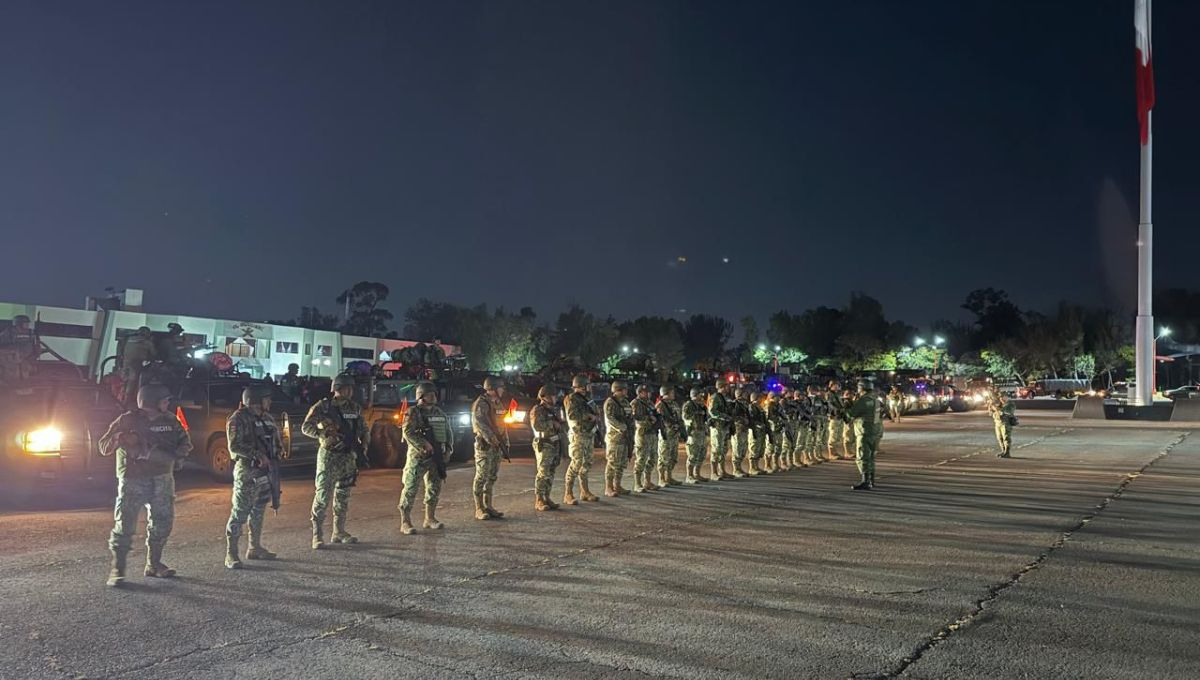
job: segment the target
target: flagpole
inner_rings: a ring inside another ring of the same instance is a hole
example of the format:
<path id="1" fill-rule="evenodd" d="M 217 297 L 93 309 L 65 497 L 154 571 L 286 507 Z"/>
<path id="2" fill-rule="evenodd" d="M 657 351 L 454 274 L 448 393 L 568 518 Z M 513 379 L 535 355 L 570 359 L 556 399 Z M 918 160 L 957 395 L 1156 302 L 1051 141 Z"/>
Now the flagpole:
<path id="1" fill-rule="evenodd" d="M 1145 138 L 1140 150 L 1140 209 L 1138 235 L 1138 308 L 1135 330 L 1135 373 L 1136 385 L 1131 395 L 1133 403 L 1139 405 L 1149 405 L 1153 403 L 1153 391 L 1155 379 L 1155 356 L 1156 352 L 1152 308 L 1152 257 L 1153 253 L 1152 204 L 1152 112 L 1153 94 L 1145 111 Z M 1140 29 L 1143 33 L 1144 44 L 1139 45 L 1143 62 L 1152 63 L 1151 18 L 1151 0 L 1144 0 L 1144 24 Z M 1152 78 L 1152 76 L 1139 71 L 1139 78 Z M 1144 91 L 1139 88 L 1139 97 L 1144 96 Z"/>

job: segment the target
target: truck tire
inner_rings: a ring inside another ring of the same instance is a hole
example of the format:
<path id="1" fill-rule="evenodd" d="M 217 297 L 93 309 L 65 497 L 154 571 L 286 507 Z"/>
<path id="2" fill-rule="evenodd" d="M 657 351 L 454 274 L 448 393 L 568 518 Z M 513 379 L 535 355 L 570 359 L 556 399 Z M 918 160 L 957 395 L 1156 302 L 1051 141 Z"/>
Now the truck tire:
<path id="1" fill-rule="evenodd" d="M 215 480 L 228 482 L 232 481 L 234 465 L 228 447 L 228 443 L 225 435 L 219 435 L 210 442 L 207 448 L 207 457 L 206 466 L 209 473 Z"/>

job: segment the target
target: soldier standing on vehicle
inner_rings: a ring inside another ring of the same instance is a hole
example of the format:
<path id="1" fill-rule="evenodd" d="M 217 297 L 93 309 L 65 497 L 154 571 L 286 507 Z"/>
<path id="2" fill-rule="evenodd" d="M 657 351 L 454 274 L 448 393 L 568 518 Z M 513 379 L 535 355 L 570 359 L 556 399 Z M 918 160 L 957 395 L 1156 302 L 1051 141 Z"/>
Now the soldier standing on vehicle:
<path id="1" fill-rule="evenodd" d="M 334 543 L 352 544 L 357 542 L 357 538 L 348 533 L 345 526 L 352 488 L 356 484 L 359 464 L 366 466 L 367 434 L 361 408 L 353 399 L 355 384 L 353 376 L 341 373 L 332 380 L 332 394 L 312 405 L 301 427 L 302 434 L 320 441 L 315 480 L 315 491 L 311 514 L 313 532 L 312 549 L 324 548 L 323 527 L 331 494 L 333 498 L 334 530 L 331 539 Z"/>
<path id="2" fill-rule="evenodd" d="M 651 388 L 643 383 L 637 387 L 637 396 L 631 403 L 635 429 L 634 436 L 634 492 L 640 493 L 659 489 L 650 479 L 652 472 L 656 468 L 659 430 L 659 417 L 654 404 L 650 399 Z"/>
<path id="3" fill-rule="evenodd" d="M 141 510 L 147 508 L 147 556 L 144 576 L 159 578 L 172 578 L 176 572 L 161 562 L 163 549 L 173 527 L 175 490 L 174 471 L 193 449 L 190 438 L 170 409 L 171 393 L 165 386 L 153 384 L 144 386 L 138 391 L 137 408 L 120 415 L 100 439 L 99 448 L 102 455 L 117 454 L 116 469 L 118 484 L 114 515 L 114 526 L 108 543 L 113 556 L 107 586 L 114 587 L 122 585 L 125 579 L 126 561 Z"/>
<path id="4" fill-rule="evenodd" d="M 708 417 L 710 426 L 711 450 L 710 464 L 711 468 L 711 477 L 713 481 L 732 478 L 725 470 L 725 458 L 729 453 L 731 437 L 733 433 L 733 409 L 734 403 L 729 396 L 729 383 L 725 380 L 718 380 L 715 386 L 717 391 L 710 397 L 708 407 Z"/>
<path id="5" fill-rule="evenodd" d="M 277 424 L 270 412 L 272 391 L 268 385 L 254 383 L 243 390 L 241 406 L 227 419 L 226 432 L 229 453 L 235 462 L 231 513 L 226 527 L 227 547 L 225 566 L 230 569 L 240 569 L 243 565 L 239 558 L 239 539 L 243 527 L 249 522 L 249 546 L 246 553 L 247 560 L 273 560 L 278 556 L 264 547 L 261 542 L 265 510 L 269 503 L 277 512 L 279 507 L 280 493 L 279 462 L 282 457 L 283 445 Z"/>
<path id="6" fill-rule="evenodd" d="M 281 390 L 290 398 L 295 401 L 299 401 L 301 397 L 302 387 L 303 380 L 299 374 L 299 365 L 295 363 L 290 363 L 287 368 L 287 372 L 282 376 L 277 383 Z"/>
<path id="7" fill-rule="evenodd" d="M 565 437 L 565 424 L 559 415 L 555 388 L 550 385 L 543 385 L 538 392 L 539 403 L 530 411 L 530 425 L 534 435 L 533 445 L 537 470 L 535 480 L 535 510 L 540 511 L 555 510 L 560 506 L 551 499 L 552 480 L 562 456 Z"/>
<path id="8" fill-rule="evenodd" d="M 569 446 L 570 462 L 565 474 L 563 504 L 574 505 L 578 502 L 574 495 L 575 480 L 578 479 L 580 487 L 580 499 L 584 501 L 598 501 L 597 497 L 589 491 L 588 475 L 593 460 L 595 444 L 595 432 L 599 419 L 599 415 L 588 397 L 589 382 L 586 375 L 578 374 L 572 378 L 572 393 L 567 396 L 564 402 L 564 410 L 569 429 Z"/>
<path id="9" fill-rule="evenodd" d="M 661 435 L 659 440 L 658 463 L 659 486 L 673 486 L 681 484 L 673 476 L 673 472 L 678 460 L 678 448 L 685 429 L 685 425 L 675 398 L 675 388 L 665 385 L 660 388 L 660 399 L 656 407 L 661 425 Z"/>
<path id="10" fill-rule="evenodd" d="M 620 485 L 629 455 L 634 425 L 632 415 L 632 406 L 627 398 L 628 387 L 624 382 L 616 381 L 611 384 L 611 395 L 605 402 L 603 406 L 606 429 L 606 448 L 605 495 L 611 497 L 628 494 L 630 492 Z"/>
<path id="11" fill-rule="evenodd" d="M 856 434 L 856 461 L 860 476 L 860 483 L 852 487 L 853 490 L 872 490 L 875 484 L 875 454 L 883 435 L 882 416 L 880 412 L 878 399 L 871 384 L 861 380 L 858 384 L 858 397 L 848 406 L 847 413 L 853 422 Z"/>
<path id="12" fill-rule="evenodd" d="M 123 385 L 123 404 L 128 408 L 134 408 L 137 393 L 145 367 L 157 358 L 155 351 L 151 328 L 144 326 L 140 326 L 135 333 L 126 339 L 121 359 L 121 366 L 120 373 Z"/>
<path id="13" fill-rule="evenodd" d="M 988 399 L 988 408 L 994 422 L 995 432 L 1000 450 L 998 457 L 1005 458 L 1010 458 L 1012 430 L 1018 423 L 1014 404 L 1007 396 L 995 390 Z"/>
<path id="14" fill-rule="evenodd" d="M 768 439 L 768 426 L 765 409 L 756 388 L 749 388 L 748 392 L 750 412 L 750 450 L 749 475 L 774 472 L 765 459 L 767 451 Z"/>
<path id="15" fill-rule="evenodd" d="M 709 481 L 702 474 L 701 469 L 707 453 L 708 433 L 708 412 L 704 399 L 704 391 L 698 387 L 693 387 L 690 392 L 690 399 L 682 406 L 682 418 L 687 430 L 687 440 L 686 451 L 687 455 L 685 483 L 690 484 Z"/>
<path id="16" fill-rule="evenodd" d="M 505 514 L 492 507 L 493 493 L 501 458 L 508 456 L 509 438 L 503 419 L 501 401 L 505 391 L 505 382 L 501 378 L 489 376 L 483 382 L 484 393 L 474 401 L 471 411 L 472 426 L 475 436 L 475 474 L 473 487 L 476 520 L 502 519 Z"/>
<path id="17" fill-rule="evenodd" d="M 749 386 L 739 386 L 734 391 L 734 400 L 731 405 L 731 418 L 733 429 L 729 459 L 732 478 L 742 478 L 748 474 L 752 475 L 757 474 L 751 465 L 748 473 L 742 470 L 742 466 L 749 456 L 750 450 L 750 429 L 751 423 L 750 390 Z"/>
<path id="18" fill-rule="evenodd" d="M 424 501 L 425 509 L 424 528 L 435 530 L 441 529 L 443 525 L 435 515 L 442 487 L 447 474 L 447 465 L 454 451 L 454 434 L 446 413 L 437 405 L 438 397 L 436 386 L 429 382 L 420 382 L 415 389 L 416 407 L 405 414 L 402 430 L 408 449 L 403 475 L 403 488 L 398 506 L 401 516 L 400 532 L 405 535 L 416 533 L 411 521 L 411 510 L 415 501 L 419 484 L 424 482 Z"/>
<path id="19" fill-rule="evenodd" d="M 37 341 L 34 331 L 30 328 L 31 320 L 24 314 L 13 317 L 11 326 L 0 332 L 0 380 L 26 379 L 30 377 L 38 354 Z"/>

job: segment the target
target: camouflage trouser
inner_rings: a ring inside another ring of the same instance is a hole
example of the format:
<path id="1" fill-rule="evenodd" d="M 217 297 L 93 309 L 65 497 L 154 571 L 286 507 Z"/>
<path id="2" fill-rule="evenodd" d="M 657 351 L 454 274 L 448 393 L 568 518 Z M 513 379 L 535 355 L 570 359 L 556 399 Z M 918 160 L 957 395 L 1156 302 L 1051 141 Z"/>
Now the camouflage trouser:
<path id="1" fill-rule="evenodd" d="M 605 478 L 606 482 L 612 485 L 619 485 L 620 481 L 628 462 L 629 446 L 627 437 L 623 433 L 618 434 L 610 434 L 606 436 L 606 461 Z"/>
<path id="2" fill-rule="evenodd" d="M 793 458 L 807 461 L 808 457 L 808 443 L 810 430 L 807 423 L 800 423 L 797 428 L 794 437 Z"/>
<path id="3" fill-rule="evenodd" d="M 478 496 L 492 493 L 494 485 L 497 479 L 499 466 L 501 459 L 501 449 L 497 447 L 492 447 L 485 441 L 477 437 L 474 444 L 475 475 L 473 483 L 473 493 Z"/>
<path id="4" fill-rule="evenodd" d="M 730 432 L 724 428 L 714 427 L 710 429 L 711 453 L 711 462 L 715 469 L 722 466 L 725 456 L 728 454 L 730 446 Z"/>
<path id="5" fill-rule="evenodd" d="M 750 458 L 752 462 L 756 462 L 762 458 L 766 453 L 767 449 L 768 433 L 765 429 L 756 429 L 751 432 L 750 443 Z"/>
<path id="6" fill-rule="evenodd" d="M 231 513 L 225 530 L 228 537 L 236 538 L 241 535 L 242 527 L 249 521 L 251 535 L 261 535 L 265 510 L 271 500 L 271 488 L 269 484 L 256 484 L 252 462 L 243 458 L 237 458 L 235 462 Z"/>
<path id="7" fill-rule="evenodd" d="M 1011 446 L 1011 442 L 1012 426 L 1006 423 L 1002 420 L 998 418 L 994 418 L 994 424 L 995 432 L 998 444 L 1003 453 L 1009 453 Z"/>
<path id="8" fill-rule="evenodd" d="M 587 484 L 587 476 L 592 464 L 594 452 L 595 430 L 579 431 L 571 430 L 569 434 L 569 451 L 570 461 L 565 474 L 564 484 L 567 492 L 573 494 L 574 484 L 577 478 L 582 480 L 581 484 Z"/>
<path id="9" fill-rule="evenodd" d="M 148 478 L 120 478 L 114 508 L 114 525 L 108 546 L 115 552 L 129 552 L 141 510 L 147 507 L 146 538 L 147 545 L 165 544 L 173 528 L 174 514 L 175 482 L 173 472 Z"/>
<path id="10" fill-rule="evenodd" d="M 894 423 L 895 422 L 900 422 L 901 416 L 901 403 L 899 400 L 889 399 L 888 404 L 889 413 Z"/>
<path id="11" fill-rule="evenodd" d="M 420 483 L 424 481 L 424 502 L 426 506 L 432 506 L 436 508 L 444 481 L 439 476 L 432 456 L 437 454 L 414 453 L 413 449 L 410 445 L 403 473 L 403 486 L 398 505 L 399 510 L 406 512 L 412 510 Z"/>
<path id="12" fill-rule="evenodd" d="M 813 450 L 821 456 L 825 453 L 824 449 L 826 448 L 829 435 L 830 425 L 830 419 L 827 417 L 820 417 L 817 422 L 817 432 L 815 440 L 813 444 Z"/>
<path id="13" fill-rule="evenodd" d="M 735 432 L 732 439 L 732 449 L 729 459 L 734 467 L 738 467 L 745 461 L 749 454 L 749 430 L 741 430 Z"/>
<path id="14" fill-rule="evenodd" d="M 830 448 L 840 446 L 843 440 L 843 428 L 844 422 L 839 418 L 831 418 L 827 420 L 827 446 Z"/>
<path id="15" fill-rule="evenodd" d="M 855 419 L 853 423 L 857 443 L 856 450 L 856 463 L 862 480 L 873 483 L 875 476 L 875 454 L 879 443 L 882 437 L 882 427 L 874 424 L 868 424 L 860 419 Z"/>
<path id="16" fill-rule="evenodd" d="M 535 484 L 535 497 L 549 500 L 552 487 L 553 478 L 561 458 L 561 435 L 554 435 L 553 438 L 538 439 L 534 441 L 533 446 L 535 454 L 536 469 Z"/>
<path id="17" fill-rule="evenodd" d="M 857 437 L 855 428 L 852 422 L 845 422 L 842 427 L 843 444 L 847 451 L 856 451 L 856 441 Z"/>
<path id="18" fill-rule="evenodd" d="M 767 450 L 766 454 L 767 458 L 777 464 L 782 463 L 787 439 L 786 432 L 782 430 L 769 430 L 767 434 Z"/>
<path id="19" fill-rule="evenodd" d="M 783 438 L 780 455 L 784 460 L 789 462 L 799 453 L 798 442 L 798 434 L 799 430 L 795 424 L 790 422 L 784 426 L 782 433 Z"/>
<path id="20" fill-rule="evenodd" d="M 658 434 L 654 432 L 635 431 L 634 448 L 634 471 L 636 475 L 648 474 L 656 468 L 657 464 Z"/>
<path id="21" fill-rule="evenodd" d="M 659 438 L 658 457 L 659 480 L 669 478 L 678 461 L 678 454 L 679 440 L 677 435 L 664 435 Z"/>
<path id="22" fill-rule="evenodd" d="M 687 463 L 688 467 L 698 467 L 703 464 L 707 453 L 708 433 L 702 429 L 691 431 L 690 430 L 686 445 L 687 453 Z"/>
<path id="23" fill-rule="evenodd" d="M 357 468 L 353 453 L 333 452 L 321 448 L 318 453 L 315 481 L 315 492 L 311 512 L 311 520 L 315 526 L 322 526 L 326 517 L 326 512 L 331 494 L 333 498 L 333 513 L 335 517 L 345 517 L 348 511 L 351 492 Z"/>

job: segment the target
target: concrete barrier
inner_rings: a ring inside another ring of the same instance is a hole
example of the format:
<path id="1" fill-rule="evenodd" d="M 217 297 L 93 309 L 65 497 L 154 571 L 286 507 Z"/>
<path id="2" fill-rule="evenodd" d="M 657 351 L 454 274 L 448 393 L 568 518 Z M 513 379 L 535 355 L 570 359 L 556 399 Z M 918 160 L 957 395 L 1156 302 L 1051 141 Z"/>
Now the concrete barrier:
<path id="1" fill-rule="evenodd" d="M 1076 400 L 1072 418 L 1077 419 L 1095 419 L 1104 420 L 1106 417 L 1104 406 L 1104 399 L 1101 397 L 1079 397 Z"/>
<path id="2" fill-rule="evenodd" d="M 1175 400 L 1170 420 L 1173 422 L 1200 422 L 1200 398 L 1193 398 L 1191 399 L 1181 399 Z"/>

